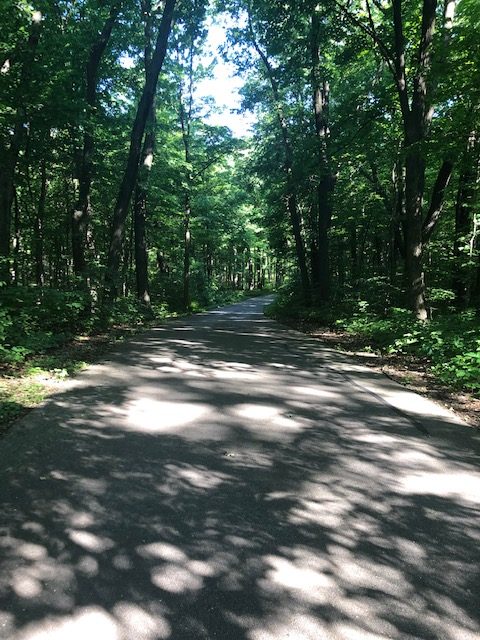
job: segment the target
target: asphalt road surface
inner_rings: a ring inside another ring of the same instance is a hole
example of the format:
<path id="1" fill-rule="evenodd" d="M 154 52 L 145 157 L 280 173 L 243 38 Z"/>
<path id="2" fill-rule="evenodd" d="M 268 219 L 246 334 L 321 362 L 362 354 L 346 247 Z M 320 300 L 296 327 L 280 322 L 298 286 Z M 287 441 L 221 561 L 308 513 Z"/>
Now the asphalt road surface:
<path id="1" fill-rule="evenodd" d="M 448 412 L 307 337 L 263 318 L 264 297 L 167 324 L 120 345 L 103 364 L 91 367 L 62 392 L 22 420 L 0 444 L 0 638 L 12 640 L 412 640 L 478 640 L 480 636 L 480 433 L 463 425 Z"/>

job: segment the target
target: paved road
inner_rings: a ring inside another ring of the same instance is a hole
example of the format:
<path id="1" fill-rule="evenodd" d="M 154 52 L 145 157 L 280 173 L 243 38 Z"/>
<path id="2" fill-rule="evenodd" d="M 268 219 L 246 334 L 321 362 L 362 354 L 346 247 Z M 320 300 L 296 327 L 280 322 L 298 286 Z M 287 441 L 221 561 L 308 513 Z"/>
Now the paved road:
<path id="1" fill-rule="evenodd" d="M 89 368 L 68 390 L 29 415 L 0 445 L 0 637 L 15 640 L 374 640 L 386 639 L 469 640 L 480 639 L 480 452 L 479 433 L 458 424 L 448 413 L 296 332 L 284 329 L 262 316 L 263 298 L 161 326 L 119 347 L 107 363 Z"/>

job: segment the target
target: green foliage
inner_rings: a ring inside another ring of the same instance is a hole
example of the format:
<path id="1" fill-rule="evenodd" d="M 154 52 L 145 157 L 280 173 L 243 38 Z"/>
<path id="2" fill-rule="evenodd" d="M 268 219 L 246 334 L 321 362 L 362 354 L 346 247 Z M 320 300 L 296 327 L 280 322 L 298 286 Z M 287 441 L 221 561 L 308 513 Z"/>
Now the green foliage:
<path id="1" fill-rule="evenodd" d="M 0 313 L 0 362 L 11 364 L 20 364 L 31 354 L 41 352 L 64 343 L 70 336 L 81 330 L 86 330 L 90 323 L 86 318 L 87 300 L 85 294 L 73 291 L 60 291 L 52 289 L 43 289 L 32 287 L 12 287 L 3 290 L 0 295 L 1 308 Z"/>
<path id="2" fill-rule="evenodd" d="M 265 311 L 266 316 L 280 321 L 293 322 L 300 321 L 300 323 L 316 324 L 322 326 L 333 327 L 336 321 L 339 308 L 331 305 L 326 305 L 310 307 L 305 305 L 299 284 L 295 283 L 289 283 L 280 288 L 277 296 L 274 302 L 267 307 Z"/>
<path id="3" fill-rule="evenodd" d="M 366 304 L 359 306 L 358 311 L 350 317 L 338 321 L 336 326 L 355 334 L 365 341 L 366 345 L 385 353 L 410 355 L 421 358 L 436 377 L 444 382 L 456 387 L 464 388 L 476 393 L 480 392 L 480 341 L 477 337 L 480 333 L 480 320 L 474 311 L 470 310 L 462 313 L 448 312 L 428 322 L 419 322 L 412 318 L 411 313 L 404 309 L 391 309 L 387 316 L 383 317 L 370 313 Z"/>
<path id="4" fill-rule="evenodd" d="M 347 332 L 357 337 L 359 349 L 379 352 L 392 356 L 407 356 L 421 359 L 438 379 L 454 387 L 466 389 L 478 395 L 480 390 L 480 318 L 474 310 L 459 312 L 448 309 L 430 321 L 426 322 L 417 321 L 409 310 L 393 307 L 381 314 L 373 310 L 369 300 L 343 300 L 335 304 L 319 307 L 305 307 L 295 288 L 290 285 L 282 290 L 274 303 L 266 309 L 267 315 L 276 319 L 326 327 Z M 447 290 L 435 290 L 435 301 L 451 300 L 451 293 Z"/>
<path id="5" fill-rule="evenodd" d="M 117 300 L 106 310 L 107 320 L 107 326 L 138 326 L 143 324 L 147 321 L 156 317 L 161 318 L 166 315 L 166 310 L 165 305 L 158 305 L 153 308 L 148 308 L 133 296 L 128 296 Z"/>
<path id="6" fill-rule="evenodd" d="M 463 387 L 471 391 L 480 396 L 480 340 L 476 340 L 476 350 L 469 351 L 465 353 L 458 354 L 449 360 L 443 363 L 432 366 L 433 373 L 441 380 L 447 383 L 454 384 L 459 387 Z"/>

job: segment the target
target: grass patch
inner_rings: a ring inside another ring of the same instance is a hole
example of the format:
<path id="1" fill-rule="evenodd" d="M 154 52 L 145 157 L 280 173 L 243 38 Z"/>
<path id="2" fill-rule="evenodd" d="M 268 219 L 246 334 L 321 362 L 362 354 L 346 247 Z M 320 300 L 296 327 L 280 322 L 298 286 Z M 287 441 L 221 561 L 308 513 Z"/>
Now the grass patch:
<path id="1" fill-rule="evenodd" d="M 44 384 L 35 381 L 31 379 L 17 379 L 13 378 L 0 380 L 0 434 L 6 430 L 11 422 L 25 414 L 30 409 L 42 402 L 49 393 L 48 387 Z"/>

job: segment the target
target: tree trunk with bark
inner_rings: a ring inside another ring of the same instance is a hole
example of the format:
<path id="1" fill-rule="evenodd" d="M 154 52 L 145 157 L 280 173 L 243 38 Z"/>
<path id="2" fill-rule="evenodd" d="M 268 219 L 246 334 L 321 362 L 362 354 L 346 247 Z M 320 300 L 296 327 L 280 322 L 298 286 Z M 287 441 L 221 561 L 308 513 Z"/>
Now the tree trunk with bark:
<path id="1" fill-rule="evenodd" d="M 46 162 L 44 157 L 41 161 L 41 171 L 40 192 L 39 199 L 34 221 L 34 247 L 35 269 L 35 278 L 37 286 L 43 286 L 45 277 L 44 270 L 44 232 L 43 228 L 44 224 L 46 199 L 47 193 L 47 181 Z"/>
<path id="2" fill-rule="evenodd" d="M 319 181 L 316 189 L 317 203 L 317 216 L 315 250 L 316 261 L 312 264 L 312 280 L 316 282 L 316 296 L 321 303 L 327 301 L 330 295 L 330 278 L 329 237 L 328 232 L 331 225 L 333 205 L 333 196 L 335 181 L 331 166 L 328 149 L 329 127 L 328 121 L 329 85 L 322 73 L 320 38 L 320 17 L 318 10 L 314 10 L 311 17 L 311 59 L 312 65 L 311 78 L 313 97 L 313 106 L 317 143 L 318 165 L 319 169 L 318 176 Z M 317 272 L 316 277 L 313 276 L 314 267 Z"/>
<path id="3" fill-rule="evenodd" d="M 147 205 L 147 189 L 145 185 L 141 184 L 137 184 L 134 202 L 134 242 L 135 262 L 136 288 L 137 298 L 148 307 L 150 306 L 150 291 L 148 273 L 148 259 L 146 233 Z"/>
<path id="4" fill-rule="evenodd" d="M 117 294 L 119 268 L 121 257 L 125 223 L 132 195 L 137 179 L 142 147 L 142 141 L 148 117 L 154 98 L 160 72 L 162 68 L 166 53 L 176 0 L 166 0 L 154 51 L 132 130 L 130 140 L 130 146 L 126 166 L 121 183 L 114 211 L 110 245 L 108 253 L 105 280 L 105 292 L 108 298 L 114 299 Z"/>
<path id="5" fill-rule="evenodd" d="M 14 215 L 14 221 L 13 256 L 13 281 L 16 285 L 20 284 L 21 280 L 20 266 L 19 262 L 21 237 L 20 220 L 20 207 L 16 190 L 15 189 L 13 205 Z"/>
<path id="6" fill-rule="evenodd" d="M 469 244 L 469 235 L 472 231 L 475 194 L 479 175 L 479 148 L 477 132 L 472 130 L 469 135 L 466 148 L 461 166 L 455 208 L 455 219 L 454 258 L 452 280 L 452 284 L 455 295 L 455 303 L 458 308 L 467 307 L 469 300 L 469 278 L 471 271 L 467 263 L 469 256 L 465 249 Z"/>
<path id="7" fill-rule="evenodd" d="M 183 306 L 185 310 L 189 310 L 191 302 L 190 281 L 191 255 L 191 233 L 190 229 L 191 211 L 190 196 L 186 195 L 185 199 L 184 218 L 184 248 L 183 271 Z"/>
<path id="8" fill-rule="evenodd" d="M 100 65 L 120 9 L 119 4 L 114 4 L 97 39 L 91 47 L 87 63 L 86 72 L 85 97 L 87 106 L 87 111 L 81 160 L 78 172 L 79 176 L 78 198 L 75 205 L 72 217 L 72 253 L 74 273 L 78 276 L 84 276 L 86 267 L 85 256 L 87 225 L 91 212 L 90 199 L 93 165 L 94 139 L 93 132 L 93 118 L 96 111 L 98 74 Z"/>
<path id="9" fill-rule="evenodd" d="M 10 143 L 6 149 L 0 151 L 0 282 L 8 283 L 10 278 L 11 212 L 15 189 L 15 173 L 24 136 L 27 117 L 25 104 L 26 96 L 30 82 L 31 74 L 36 51 L 40 37 L 42 15 L 36 11 L 33 16 L 28 40 L 26 46 L 26 53 L 23 62 L 17 92 L 17 106 Z"/>
<path id="10" fill-rule="evenodd" d="M 194 71 L 193 65 L 194 61 L 194 52 L 195 32 L 192 31 L 189 51 L 188 64 L 187 89 L 187 102 L 186 107 L 183 101 L 182 91 L 180 91 L 179 100 L 179 108 L 180 120 L 184 150 L 184 157 L 186 169 L 186 180 L 184 196 L 184 200 L 183 241 L 184 245 L 183 266 L 183 305 L 184 309 L 189 310 L 191 302 L 190 281 L 191 257 L 192 246 L 190 225 L 192 214 L 192 193 L 193 179 L 191 151 L 191 126 L 193 107 Z"/>
<path id="11" fill-rule="evenodd" d="M 416 49 L 416 58 L 409 67 L 412 78 L 407 77 L 407 51 L 413 49 L 405 37 L 404 22 L 402 12 L 402 0 L 392 0 L 392 9 L 394 40 L 392 48 L 385 44 L 375 25 L 371 11 L 370 0 L 366 0 L 367 23 L 352 15 L 347 7 L 340 5 L 341 9 L 351 22 L 362 29 L 378 47 L 393 77 L 397 91 L 402 119 L 404 144 L 403 148 L 405 160 L 404 194 L 405 199 L 404 242 L 406 281 L 406 291 L 409 304 L 418 319 L 426 319 L 428 315 L 425 294 L 424 263 L 423 251 L 425 242 L 424 235 L 423 206 L 425 183 L 426 160 L 424 146 L 433 114 L 432 101 L 432 85 L 430 81 L 431 57 L 437 5 L 437 0 L 422 0 L 422 16 L 419 45 Z M 436 208 L 441 212 L 441 207 L 437 203 Z"/>
<path id="12" fill-rule="evenodd" d="M 135 261 L 136 284 L 137 298 L 148 307 L 150 307 L 150 292 L 148 272 L 148 260 L 146 230 L 146 221 L 148 213 L 148 185 L 154 154 L 156 131 L 156 126 L 155 99 L 154 99 L 148 116 L 142 153 L 141 166 L 138 177 L 135 191 L 133 212 L 134 218 L 134 239 Z M 153 18 L 151 0 L 142 0 L 141 6 L 145 19 L 144 26 L 145 48 L 144 54 L 146 79 L 152 58 L 153 24 Z"/>
<path id="13" fill-rule="evenodd" d="M 405 166 L 405 260 L 407 283 L 407 295 L 412 309 L 418 319 L 426 319 L 428 314 L 426 305 L 423 254 L 423 204 L 426 162 L 423 148 L 432 115 L 428 83 L 437 0 L 423 0 L 422 20 L 420 42 L 418 49 L 416 68 L 412 82 L 413 90 L 411 105 L 409 99 L 405 57 L 406 51 L 401 0 L 393 0 L 393 15 L 395 39 L 395 77 L 402 115 L 404 132 Z"/>

